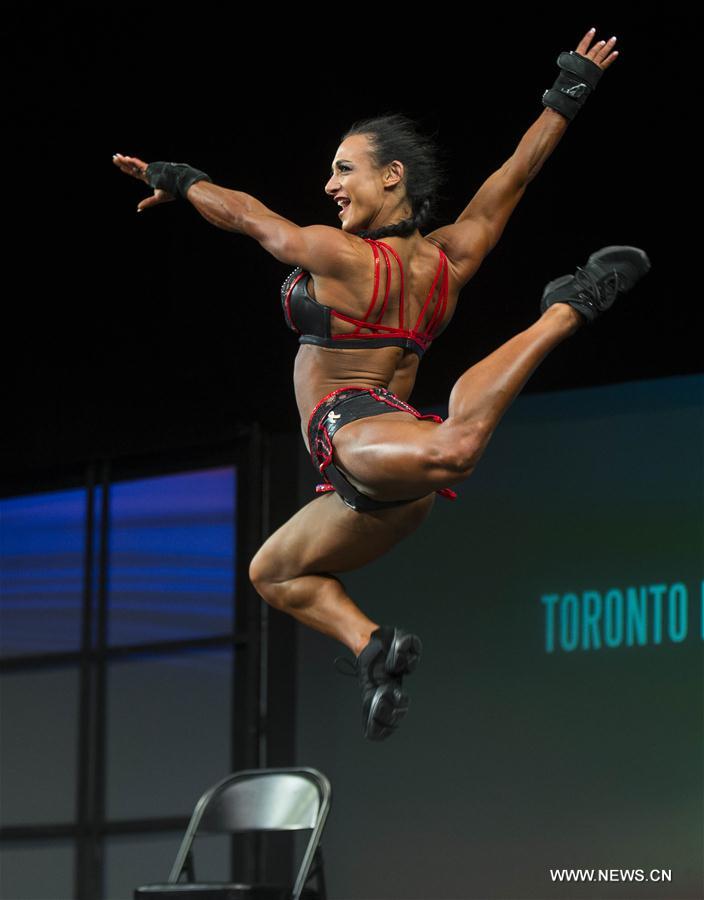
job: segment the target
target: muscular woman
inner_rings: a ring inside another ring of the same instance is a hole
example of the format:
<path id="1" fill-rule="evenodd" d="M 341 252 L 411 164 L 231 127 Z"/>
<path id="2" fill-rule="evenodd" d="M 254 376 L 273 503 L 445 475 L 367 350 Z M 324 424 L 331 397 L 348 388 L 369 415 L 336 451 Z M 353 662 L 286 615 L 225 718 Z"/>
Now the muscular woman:
<path id="1" fill-rule="evenodd" d="M 353 667 L 361 681 L 364 736 L 378 741 L 393 733 L 409 707 L 402 678 L 415 668 L 422 650 L 420 638 L 397 627 L 381 626 L 365 614 L 348 595 L 337 574 L 360 568 L 388 551 L 427 519 L 438 493 L 453 500 L 453 488 L 472 474 L 503 414 L 538 365 L 554 347 L 609 308 L 619 294 L 629 290 L 650 267 L 646 254 L 637 248 L 612 246 L 593 253 L 584 267 L 550 282 L 543 293 L 539 320 L 462 374 L 450 393 L 447 418 L 421 414 L 408 403 L 422 355 L 452 318 L 460 292 L 498 241 L 513 210 L 601 76 L 616 58 L 615 39 L 595 42 L 592 28 L 572 52 L 560 53 L 556 84 L 542 96 L 544 109 L 521 139 L 513 155 L 487 179 L 454 223 L 422 235 L 440 177 L 432 143 L 403 115 L 384 116 L 356 123 L 343 138 L 335 154 L 325 192 L 338 207 L 339 228 L 320 225 L 298 227 L 250 195 L 214 185 L 208 175 L 182 163 L 150 163 L 117 153 L 112 160 L 120 169 L 156 189 L 139 204 L 139 212 L 182 195 L 214 226 L 252 237 L 279 261 L 297 266 L 282 286 L 282 305 L 287 324 L 301 336 L 293 377 L 303 439 L 322 480 L 317 495 L 265 541 L 250 563 L 250 578 L 264 601 L 347 646 L 355 656 Z"/>

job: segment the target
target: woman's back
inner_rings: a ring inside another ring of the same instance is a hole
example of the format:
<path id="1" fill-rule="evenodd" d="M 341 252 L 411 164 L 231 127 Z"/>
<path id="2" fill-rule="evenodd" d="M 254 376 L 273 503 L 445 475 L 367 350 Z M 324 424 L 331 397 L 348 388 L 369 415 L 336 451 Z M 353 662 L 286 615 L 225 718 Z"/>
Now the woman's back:
<path id="1" fill-rule="evenodd" d="M 449 322 L 455 310 L 458 292 L 452 288 L 447 257 L 439 246 L 417 234 L 410 238 L 365 239 L 358 268 L 344 280 L 321 276 L 296 269 L 282 285 L 282 306 L 289 327 L 298 332 L 301 346 L 296 359 L 294 374 L 297 401 L 303 423 L 321 397 L 345 384 L 388 387 L 406 398 L 412 389 L 420 358 Z"/>

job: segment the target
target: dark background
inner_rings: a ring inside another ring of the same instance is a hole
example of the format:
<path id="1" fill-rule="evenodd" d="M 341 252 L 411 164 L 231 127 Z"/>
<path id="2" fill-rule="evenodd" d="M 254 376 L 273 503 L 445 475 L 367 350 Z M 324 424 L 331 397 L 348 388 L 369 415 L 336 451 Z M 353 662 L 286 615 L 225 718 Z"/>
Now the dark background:
<path id="1" fill-rule="evenodd" d="M 240 423 L 260 422 L 267 431 L 298 428 L 290 373 L 298 342 L 283 322 L 278 291 L 288 270 L 247 237 L 215 229 L 184 201 L 135 214 L 146 188 L 119 172 L 110 159 L 114 153 L 188 162 L 227 187 L 246 191 L 295 222 L 338 224 L 336 209 L 322 191 L 340 136 L 355 119 L 395 110 L 416 118 L 447 151 L 450 173 L 437 224 L 454 220 L 482 183 L 508 156 L 543 108 L 539 99 L 556 78 L 558 52 L 573 48 L 592 24 L 599 39 L 617 35 L 618 57 L 524 196 L 502 237 L 462 296 L 451 326 L 426 356 L 412 399 L 415 404 L 443 403 L 461 372 L 536 318 L 543 286 L 609 243 L 644 247 L 654 265 L 645 282 L 598 323 L 559 347 L 527 384 L 527 391 L 543 391 L 700 372 L 701 317 L 695 258 L 683 250 L 695 182 L 686 54 L 696 20 L 669 12 L 606 14 L 597 7 L 557 15 L 472 12 L 469 22 L 448 10 L 342 6 L 280 14 L 268 8 L 230 19 L 204 6 L 180 11 L 116 7 L 104 12 L 67 4 L 48 12 L 27 6 L 7 13 L 5 117 L 10 148 L 4 179 L 7 284 L 2 378 L 8 397 L 2 446 L 4 479 L 71 460 L 226 437 Z"/>

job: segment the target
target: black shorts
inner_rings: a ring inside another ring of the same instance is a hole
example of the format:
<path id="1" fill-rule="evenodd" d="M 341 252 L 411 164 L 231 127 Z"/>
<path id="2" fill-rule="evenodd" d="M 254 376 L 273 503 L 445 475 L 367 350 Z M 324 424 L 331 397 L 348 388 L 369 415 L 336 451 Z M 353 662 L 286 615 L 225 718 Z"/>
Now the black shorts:
<path id="1" fill-rule="evenodd" d="M 442 423 L 441 416 L 431 414 L 424 415 L 384 387 L 366 388 L 349 386 L 338 389 L 320 400 L 313 410 L 309 419 L 307 430 L 312 463 L 325 480 L 316 486 L 317 493 L 336 490 L 343 501 L 355 511 L 367 511 L 398 506 L 417 501 L 420 497 L 394 501 L 381 501 L 373 499 L 362 493 L 354 487 L 332 461 L 333 450 L 332 437 L 337 430 L 347 423 L 363 418 L 394 411 L 412 413 L 417 419 L 427 419 Z M 449 488 L 442 488 L 437 493 L 454 500 L 458 495 Z"/>

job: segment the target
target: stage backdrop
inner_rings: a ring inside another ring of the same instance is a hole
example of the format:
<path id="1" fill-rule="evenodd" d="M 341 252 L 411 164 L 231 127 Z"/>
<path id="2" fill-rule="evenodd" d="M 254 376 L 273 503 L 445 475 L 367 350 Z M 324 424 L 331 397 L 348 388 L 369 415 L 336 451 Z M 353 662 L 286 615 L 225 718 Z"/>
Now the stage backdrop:
<path id="1" fill-rule="evenodd" d="M 704 377 L 694 376 L 519 397 L 502 421 L 474 475 L 458 489 L 457 501 L 438 497 L 430 517 L 415 534 L 365 570 L 340 576 L 353 598 L 378 623 L 401 625 L 421 635 L 425 651 L 417 672 L 406 679 L 412 706 L 398 733 L 382 744 L 363 740 L 357 681 L 336 673 L 332 659 L 346 650 L 328 638 L 303 628 L 299 632 L 298 764 L 319 767 L 332 781 L 334 797 L 324 845 L 330 900 L 398 898 L 600 898 L 700 898 L 703 894 L 703 743 L 702 396 Z M 316 475 L 302 447 L 300 462 L 301 503 L 312 499 Z"/>

